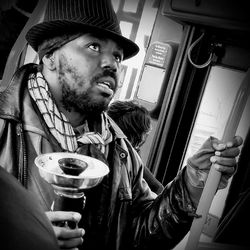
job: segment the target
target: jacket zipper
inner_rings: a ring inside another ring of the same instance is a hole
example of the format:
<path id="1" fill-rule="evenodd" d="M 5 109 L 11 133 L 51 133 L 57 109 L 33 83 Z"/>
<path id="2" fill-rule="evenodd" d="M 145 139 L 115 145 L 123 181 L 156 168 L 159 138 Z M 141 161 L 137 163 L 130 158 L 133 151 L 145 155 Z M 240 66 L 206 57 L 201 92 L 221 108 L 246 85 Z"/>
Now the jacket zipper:
<path id="1" fill-rule="evenodd" d="M 18 124 L 17 127 L 17 134 L 19 138 L 18 143 L 18 150 L 19 154 L 18 163 L 18 179 L 25 188 L 27 188 L 27 156 L 25 148 L 24 136 L 23 133 L 22 124 Z"/>

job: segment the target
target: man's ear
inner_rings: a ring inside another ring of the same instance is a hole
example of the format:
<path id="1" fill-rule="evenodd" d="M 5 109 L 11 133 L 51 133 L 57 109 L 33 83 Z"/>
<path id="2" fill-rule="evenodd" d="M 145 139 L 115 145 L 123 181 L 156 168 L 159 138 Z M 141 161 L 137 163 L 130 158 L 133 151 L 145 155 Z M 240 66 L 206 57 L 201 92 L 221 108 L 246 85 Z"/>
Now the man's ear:
<path id="1" fill-rule="evenodd" d="M 47 68 L 51 70 L 55 70 L 56 66 L 55 65 L 55 58 L 54 53 L 50 53 L 52 54 L 46 54 L 42 59 L 44 65 L 48 67 Z"/>

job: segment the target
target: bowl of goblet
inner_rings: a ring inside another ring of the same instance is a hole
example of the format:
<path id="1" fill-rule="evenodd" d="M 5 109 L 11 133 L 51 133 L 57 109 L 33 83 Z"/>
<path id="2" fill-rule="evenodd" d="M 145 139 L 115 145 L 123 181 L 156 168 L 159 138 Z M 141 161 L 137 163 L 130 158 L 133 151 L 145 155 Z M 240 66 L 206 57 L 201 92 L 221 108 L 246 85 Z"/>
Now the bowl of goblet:
<path id="1" fill-rule="evenodd" d="M 61 168 L 64 173 L 70 175 L 77 176 L 83 172 L 88 166 L 88 165 L 85 161 L 75 158 L 62 158 L 58 160 L 59 167 Z"/>
<path id="2" fill-rule="evenodd" d="M 40 176 L 48 183 L 52 185 L 56 193 L 62 195 L 70 197 L 79 197 L 84 194 L 84 190 L 92 188 L 98 185 L 103 179 L 103 177 L 109 173 L 109 169 L 107 165 L 103 162 L 95 158 L 75 153 L 57 152 L 55 153 L 49 153 L 38 155 L 35 159 L 35 164 L 38 168 Z"/>

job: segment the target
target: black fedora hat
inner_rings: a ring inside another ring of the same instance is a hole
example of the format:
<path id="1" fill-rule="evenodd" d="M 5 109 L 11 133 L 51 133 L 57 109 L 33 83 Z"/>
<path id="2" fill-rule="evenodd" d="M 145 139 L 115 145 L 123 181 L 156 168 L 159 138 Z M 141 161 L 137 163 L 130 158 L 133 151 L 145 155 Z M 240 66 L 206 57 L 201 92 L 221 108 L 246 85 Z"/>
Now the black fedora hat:
<path id="1" fill-rule="evenodd" d="M 127 59 L 137 54 L 140 48 L 132 41 L 123 36 L 122 35 L 117 17 L 112 6 L 111 0 L 48 0 L 47 8 L 45 14 L 44 21 L 34 26 L 27 32 L 26 37 L 27 41 L 35 51 L 38 51 L 39 45 L 41 45 L 43 41 L 58 36 L 66 34 L 64 33 L 88 32 L 100 34 L 104 34 L 108 38 L 110 38 L 117 42 L 124 52 L 124 59 Z"/>

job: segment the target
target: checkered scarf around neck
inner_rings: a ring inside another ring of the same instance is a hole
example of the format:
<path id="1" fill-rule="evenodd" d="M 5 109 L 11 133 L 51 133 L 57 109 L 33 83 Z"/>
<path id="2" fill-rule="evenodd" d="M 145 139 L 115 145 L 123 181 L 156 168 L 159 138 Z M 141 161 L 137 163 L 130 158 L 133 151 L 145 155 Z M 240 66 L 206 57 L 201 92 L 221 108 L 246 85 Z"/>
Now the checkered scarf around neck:
<path id="1" fill-rule="evenodd" d="M 53 136 L 54 136 L 64 150 L 70 152 L 75 152 L 81 144 L 95 144 L 100 149 L 102 153 L 105 153 L 105 145 L 112 141 L 112 135 L 108 127 L 108 123 L 106 115 L 103 112 L 102 116 L 101 133 L 91 132 L 89 130 L 87 121 L 85 122 L 84 127 L 84 133 L 77 137 L 74 132 L 73 128 L 64 114 L 60 112 L 50 92 L 49 87 L 47 83 L 42 74 L 39 72 L 36 74 L 30 74 L 28 82 L 28 88 L 30 95 L 33 99 L 42 115 L 44 120 Z"/>

